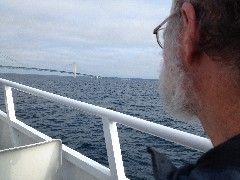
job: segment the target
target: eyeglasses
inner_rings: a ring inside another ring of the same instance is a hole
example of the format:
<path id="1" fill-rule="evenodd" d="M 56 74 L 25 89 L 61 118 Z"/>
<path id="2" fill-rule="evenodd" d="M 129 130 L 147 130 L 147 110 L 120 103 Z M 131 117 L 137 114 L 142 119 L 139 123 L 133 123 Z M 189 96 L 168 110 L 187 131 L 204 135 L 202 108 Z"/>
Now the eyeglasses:
<path id="1" fill-rule="evenodd" d="M 164 31 L 166 27 L 167 23 L 169 20 L 170 19 L 174 17 L 174 16 L 181 15 L 181 12 L 177 12 L 175 13 L 174 13 L 167 18 L 158 26 L 154 29 L 153 34 L 157 35 L 156 36 L 157 42 L 162 49 L 163 49 L 164 33 Z"/>

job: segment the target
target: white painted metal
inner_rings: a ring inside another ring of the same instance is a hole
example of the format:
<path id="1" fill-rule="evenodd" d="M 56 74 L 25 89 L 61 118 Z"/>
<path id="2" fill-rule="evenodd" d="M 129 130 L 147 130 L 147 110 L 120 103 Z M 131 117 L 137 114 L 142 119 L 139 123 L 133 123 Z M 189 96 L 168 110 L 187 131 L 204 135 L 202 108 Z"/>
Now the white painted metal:
<path id="1" fill-rule="evenodd" d="M 107 118 L 102 118 L 105 141 L 107 150 L 108 159 L 111 175 L 111 179 L 116 180 L 122 180 L 126 179 L 122 158 L 120 145 L 119 140 L 118 132 L 116 122 L 109 121 Z"/>
<path id="2" fill-rule="evenodd" d="M 0 83 L 4 84 L 6 85 L 37 96 L 68 106 L 93 114 L 103 117 L 105 117 L 112 121 L 128 126 L 141 131 L 173 142 L 204 152 L 212 148 L 213 146 L 210 140 L 206 138 L 201 137 L 188 133 L 158 124 L 127 115 L 117 112 L 96 106 L 64 97 L 43 91 L 33 88 L 26 86 L 0 78 Z"/>
<path id="3" fill-rule="evenodd" d="M 48 136 L 40 132 L 29 126 L 18 120 L 14 121 L 10 121 L 10 120 L 7 115 L 7 114 L 1 111 L 0 112 L 0 117 L 1 121 L 2 121 L 7 124 L 11 127 L 21 132 L 24 132 L 26 135 L 34 140 L 35 140 L 35 142 L 47 141 L 51 141 L 53 139 Z"/>
<path id="4" fill-rule="evenodd" d="M 48 179 L 55 180 L 60 180 L 62 175 L 61 172 L 62 165 L 61 146 L 61 140 L 54 140 L 50 142 L 43 142 L 14 148 L 6 149 L 0 151 L 0 180 L 50 180 Z"/>
<path id="5" fill-rule="evenodd" d="M 4 86 L 5 102 L 7 115 L 10 121 L 11 121 L 15 122 L 16 120 L 14 104 L 13 98 L 12 91 L 11 87 L 7 86 Z M 5 136 L 6 135 L 10 136 L 9 137 L 9 144 L 11 147 L 18 146 L 19 146 L 18 139 L 15 132 L 12 128 L 12 127 L 8 126 L 10 127 L 4 127 L 7 129 L 4 129 L 4 133 L 7 133 L 3 135 Z M 8 130 L 8 134 L 7 132 Z"/>
<path id="6" fill-rule="evenodd" d="M 111 179 L 110 174 L 110 169 L 89 158 L 74 150 L 64 145 L 63 146 L 63 157 L 73 164 L 81 169 L 82 169 L 89 174 L 92 174 L 96 179 L 105 180 L 109 180 Z"/>
<path id="7" fill-rule="evenodd" d="M 68 180 L 70 176 L 72 180 L 78 180 L 79 178 L 79 173 L 82 176 L 83 173 L 92 174 L 93 178 L 82 178 L 90 180 L 91 179 L 110 180 L 110 169 L 107 168 L 93 160 L 68 147 L 64 145 L 62 145 L 63 167 L 63 179 Z M 6 113 L 0 111 L 0 120 L 7 125 L 13 128 L 14 130 L 19 132 L 16 137 L 17 137 L 20 142 L 21 145 L 26 145 L 26 144 L 39 142 L 46 141 L 50 141 L 53 139 L 48 136 L 40 132 L 29 126 L 18 120 L 14 121 L 10 121 Z M 10 138 L 5 138 L 8 139 Z M 14 146 L 9 146 L 12 147 Z"/>
<path id="8" fill-rule="evenodd" d="M 16 119 L 14 105 L 12 93 L 11 87 L 7 86 L 4 87 L 5 91 L 4 90 L 5 94 L 5 101 L 6 109 L 8 117 L 11 121 L 15 121 Z"/>

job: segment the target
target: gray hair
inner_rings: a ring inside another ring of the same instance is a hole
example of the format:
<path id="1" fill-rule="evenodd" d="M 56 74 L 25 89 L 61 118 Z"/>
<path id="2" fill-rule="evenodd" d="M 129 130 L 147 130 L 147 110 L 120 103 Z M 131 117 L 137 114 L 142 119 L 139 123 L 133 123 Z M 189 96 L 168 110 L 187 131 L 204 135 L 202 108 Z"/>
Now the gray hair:
<path id="1" fill-rule="evenodd" d="M 217 59 L 222 63 L 228 65 L 232 65 L 236 67 L 240 70 L 240 0 L 189 0 L 193 5 L 195 9 L 198 23 L 199 27 L 199 35 L 200 39 L 197 44 L 200 50 L 216 60 Z M 186 1 L 182 0 L 174 0 L 173 3 L 172 12 L 174 11 L 176 12 L 181 11 L 182 4 Z"/>

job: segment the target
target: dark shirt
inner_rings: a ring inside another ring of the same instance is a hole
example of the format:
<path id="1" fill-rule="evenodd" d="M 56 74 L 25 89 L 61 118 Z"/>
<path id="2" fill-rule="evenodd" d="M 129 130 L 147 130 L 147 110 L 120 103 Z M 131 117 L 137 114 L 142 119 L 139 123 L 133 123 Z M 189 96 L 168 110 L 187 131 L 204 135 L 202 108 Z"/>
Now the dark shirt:
<path id="1" fill-rule="evenodd" d="M 188 179 L 195 180 L 208 180 L 212 179 L 221 180 L 240 180 L 240 135 L 233 138 L 214 148 L 205 153 L 194 165 L 189 165 L 178 168 L 175 167 L 170 160 L 167 159 L 164 155 L 157 152 L 150 147 L 148 147 L 148 151 L 152 156 L 153 169 L 154 175 L 156 180 L 184 180 Z"/>

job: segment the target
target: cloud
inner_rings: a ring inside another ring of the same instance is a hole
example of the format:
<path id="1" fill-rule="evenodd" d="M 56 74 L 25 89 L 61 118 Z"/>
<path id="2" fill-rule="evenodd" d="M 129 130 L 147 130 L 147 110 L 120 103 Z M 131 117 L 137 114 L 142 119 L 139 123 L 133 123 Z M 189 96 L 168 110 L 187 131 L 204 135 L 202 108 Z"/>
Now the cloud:
<path id="1" fill-rule="evenodd" d="M 157 77 L 157 64 L 160 60 L 158 47 L 152 31 L 168 14 L 170 10 L 171 1 L 152 0 L 148 1 L 144 0 L 127 0 L 115 1 L 103 0 L 99 1 L 91 0 L 86 1 L 82 0 L 75 0 L 61 1 L 57 0 L 45 1 L 41 1 L 27 0 L 19 2 L 12 0 L 1 0 L 0 5 L 0 32 L 0 46 L 1 52 L 11 56 L 21 62 L 34 66 L 38 66 L 42 67 L 47 64 L 48 66 L 60 68 L 60 64 L 68 64 L 74 61 L 81 67 L 83 72 L 87 74 L 99 74 L 103 76 L 118 76 L 123 77 L 127 76 L 136 77 Z"/>

